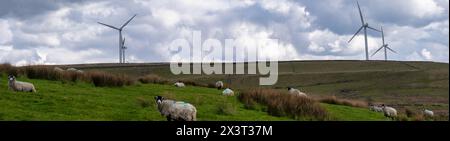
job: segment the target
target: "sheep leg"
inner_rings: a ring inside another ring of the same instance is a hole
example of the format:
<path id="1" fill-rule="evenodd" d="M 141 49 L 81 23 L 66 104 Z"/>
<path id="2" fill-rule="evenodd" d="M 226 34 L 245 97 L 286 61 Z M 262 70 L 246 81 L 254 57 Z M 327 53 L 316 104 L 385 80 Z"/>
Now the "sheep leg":
<path id="1" fill-rule="evenodd" d="M 171 121 L 171 118 L 168 116 L 166 117 L 167 121 Z"/>

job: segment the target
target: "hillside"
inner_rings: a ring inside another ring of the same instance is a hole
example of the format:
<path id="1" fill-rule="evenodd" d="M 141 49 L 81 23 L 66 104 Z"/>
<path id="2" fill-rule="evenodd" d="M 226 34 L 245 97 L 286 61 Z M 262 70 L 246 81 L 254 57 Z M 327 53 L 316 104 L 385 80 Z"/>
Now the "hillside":
<path id="1" fill-rule="evenodd" d="M 440 114 L 448 115 L 449 107 L 449 63 L 424 62 L 376 61 L 358 61 L 344 60 L 342 61 L 300 61 L 280 62 L 279 67 L 279 71 L 278 84 L 269 87 L 280 89 L 284 89 L 288 86 L 296 87 L 314 97 L 320 97 L 334 95 L 340 98 L 364 100 L 364 101 L 387 104 L 403 110 L 408 108 L 418 111 L 422 109 L 431 109 Z M 157 74 L 163 77 L 174 80 L 187 80 L 205 83 L 212 83 L 218 80 L 222 80 L 230 83 L 231 87 L 235 89 L 245 89 L 258 87 L 258 80 L 260 76 L 254 75 L 234 75 L 230 76 L 222 75 L 173 75 L 170 71 L 169 64 L 161 63 L 153 63 L 151 64 L 90 64 L 63 66 L 61 67 L 73 67 L 85 70 L 101 70 L 116 73 L 124 73 L 134 77 L 137 77 L 148 74 Z"/>
<path id="2" fill-rule="evenodd" d="M 203 121 L 226 121 L 230 120 L 247 121 L 277 121 L 294 120 L 287 117 L 279 117 L 271 116 L 262 110 L 251 110 L 245 109 L 243 104 L 238 101 L 236 97 L 225 97 L 220 95 L 220 91 L 216 89 L 189 86 L 185 88 L 176 88 L 170 85 L 144 84 L 138 84 L 131 86 L 126 86 L 121 88 L 99 87 L 95 87 L 91 84 L 84 83 L 80 82 L 76 83 L 63 83 L 60 81 L 38 80 L 34 79 L 18 78 L 20 80 L 34 83 L 38 90 L 38 94 L 8 91 L 6 75 L 0 73 L 0 120 L 60 120 L 81 120 L 118 121 L 122 120 L 151 121 L 155 120 L 157 121 L 166 120 L 158 113 L 153 97 L 159 95 L 174 99 L 185 101 L 196 105 L 198 112 L 198 120 Z M 323 104 L 333 120 L 386 120 L 381 113 L 372 112 L 365 108 L 357 108 L 337 105 Z M 224 107 L 225 104 L 226 110 L 219 110 L 219 107 Z"/>

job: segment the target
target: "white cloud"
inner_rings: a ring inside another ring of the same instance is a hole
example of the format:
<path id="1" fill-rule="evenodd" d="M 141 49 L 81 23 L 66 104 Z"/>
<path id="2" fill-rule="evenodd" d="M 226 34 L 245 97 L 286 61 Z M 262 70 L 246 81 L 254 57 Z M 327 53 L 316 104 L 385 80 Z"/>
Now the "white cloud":
<path id="1" fill-rule="evenodd" d="M 424 49 L 421 50 L 421 55 L 427 60 L 432 60 L 432 56 L 431 52 L 424 48 Z"/>
<path id="2" fill-rule="evenodd" d="M 10 28 L 9 23 L 5 20 L 0 19 L 0 45 L 3 44 L 9 43 L 12 39 L 13 38 L 13 34 Z"/>

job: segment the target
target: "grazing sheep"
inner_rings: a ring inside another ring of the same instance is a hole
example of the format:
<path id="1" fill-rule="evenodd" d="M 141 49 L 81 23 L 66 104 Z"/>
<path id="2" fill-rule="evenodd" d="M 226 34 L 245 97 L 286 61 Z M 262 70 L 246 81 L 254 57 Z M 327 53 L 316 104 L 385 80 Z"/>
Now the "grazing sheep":
<path id="1" fill-rule="evenodd" d="M 68 68 L 67 71 L 71 71 L 76 72 L 78 70 L 74 68 Z"/>
<path id="2" fill-rule="evenodd" d="M 383 104 L 382 107 L 384 114 L 384 116 L 389 118 L 394 119 L 397 117 L 397 110 L 391 107 L 388 107 Z"/>
<path id="3" fill-rule="evenodd" d="M 158 109 L 161 114 L 161 115 L 166 117 L 168 121 L 196 121 L 196 115 L 197 111 L 195 107 L 191 104 L 179 101 L 167 100 L 160 96 L 155 96 L 155 99 L 158 106 Z"/>
<path id="4" fill-rule="evenodd" d="M 185 84 L 182 82 L 177 82 L 173 84 L 175 85 L 173 86 L 180 87 L 185 87 Z"/>
<path id="5" fill-rule="evenodd" d="M 222 95 L 229 96 L 234 96 L 234 94 L 233 90 L 232 90 L 228 88 L 226 88 L 222 93 Z"/>
<path id="6" fill-rule="evenodd" d="M 11 75 L 9 75 L 8 78 L 9 81 L 8 82 L 9 89 L 11 89 L 15 91 L 32 92 L 36 92 L 36 90 L 33 84 L 27 82 L 23 82 L 17 81 L 16 80 L 15 76 Z"/>
<path id="7" fill-rule="evenodd" d="M 423 112 L 425 116 L 429 117 L 433 117 L 434 116 L 434 112 L 430 110 L 425 109 Z"/>
<path id="8" fill-rule="evenodd" d="M 215 83 L 215 87 L 220 90 L 221 89 L 225 86 L 224 85 L 222 81 L 218 81 Z"/>
<path id="9" fill-rule="evenodd" d="M 59 72 L 64 72 L 64 70 L 58 67 L 54 67 L 54 71 Z"/>
<path id="10" fill-rule="evenodd" d="M 372 111 L 379 112 L 383 112 L 383 108 L 380 106 L 375 105 L 371 105 L 370 107 L 369 105 L 369 109 Z"/>
<path id="11" fill-rule="evenodd" d="M 307 95 L 299 90 L 291 87 L 288 87 L 289 94 L 292 94 L 298 96 L 302 96 L 307 97 Z"/>

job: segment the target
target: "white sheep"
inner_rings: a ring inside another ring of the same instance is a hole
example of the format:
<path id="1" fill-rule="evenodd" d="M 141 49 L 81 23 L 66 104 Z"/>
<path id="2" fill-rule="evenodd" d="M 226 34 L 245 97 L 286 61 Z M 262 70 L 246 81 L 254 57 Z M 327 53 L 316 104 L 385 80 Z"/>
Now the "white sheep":
<path id="1" fill-rule="evenodd" d="M 428 117 L 433 117 L 434 116 L 434 112 L 430 110 L 425 109 L 423 112 L 424 115 Z"/>
<path id="2" fill-rule="evenodd" d="M 228 88 L 226 88 L 222 93 L 222 95 L 229 96 L 234 96 L 234 94 L 233 90 L 232 90 Z"/>
<path id="3" fill-rule="evenodd" d="M 185 84 L 182 82 L 177 82 L 173 84 L 175 85 L 174 86 L 179 87 L 182 88 L 180 87 L 185 87 Z"/>
<path id="4" fill-rule="evenodd" d="M 15 91 L 33 92 L 36 92 L 36 90 L 33 84 L 26 82 L 16 81 L 16 80 L 15 76 L 11 75 L 9 75 L 8 78 L 9 81 L 8 82 L 9 89 L 11 89 Z"/>
<path id="5" fill-rule="evenodd" d="M 296 95 L 296 96 L 300 96 L 307 97 L 307 95 L 299 90 L 294 88 L 288 87 L 289 94 Z"/>
<path id="6" fill-rule="evenodd" d="M 397 110 L 392 107 L 385 106 L 383 103 L 382 107 L 384 114 L 384 116 L 389 118 L 394 119 L 397 117 Z"/>
<path id="7" fill-rule="evenodd" d="M 221 89 L 224 87 L 224 83 L 222 81 L 218 81 L 215 83 L 215 87 L 220 90 Z"/>
<path id="8" fill-rule="evenodd" d="M 54 71 L 59 72 L 64 72 L 64 70 L 58 67 L 54 67 Z"/>
<path id="9" fill-rule="evenodd" d="M 77 72 L 76 71 L 78 70 L 74 68 L 68 68 L 67 71 Z"/>
<path id="10" fill-rule="evenodd" d="M 166 117 L 168 121 L 196 121 L 196 115 L 197 111 L 195 107 L 191 104 L 180 101 L 167 100 L 160 96 L 155 96 L 155 99 L 158 106 L 158 109 L 161 114 L 161 115 Z"/>
<path id="11" fill-rule="evenodd" d="M 369 106 L 369 109 L 372 111 L 379 112 L 383 112 L 383 110 L 381 106 L 374 105 L 370 105 L 372 106 Z"/>

